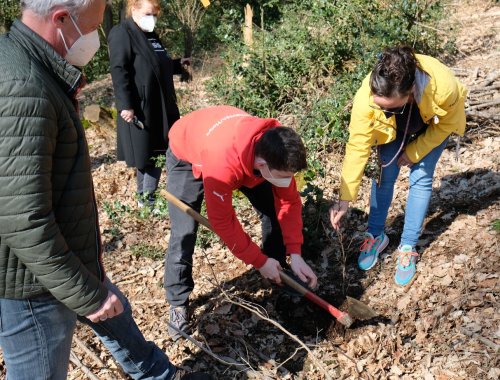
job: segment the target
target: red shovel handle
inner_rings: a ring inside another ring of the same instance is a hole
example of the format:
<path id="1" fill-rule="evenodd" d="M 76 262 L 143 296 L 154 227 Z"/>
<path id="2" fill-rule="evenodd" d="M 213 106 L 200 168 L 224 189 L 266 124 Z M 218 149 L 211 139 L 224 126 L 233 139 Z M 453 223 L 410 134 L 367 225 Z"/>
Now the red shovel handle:
<path id="1" fill-rule="evenodd" d="M 280 277 L 283 282 L 301 294 L 314 303 L 321 307 L 327 311 L 338 320 L 345 319 L 348 314 L 341 311 L 318 296 L 300 284 L 285 273 L 280 271 Z"/>

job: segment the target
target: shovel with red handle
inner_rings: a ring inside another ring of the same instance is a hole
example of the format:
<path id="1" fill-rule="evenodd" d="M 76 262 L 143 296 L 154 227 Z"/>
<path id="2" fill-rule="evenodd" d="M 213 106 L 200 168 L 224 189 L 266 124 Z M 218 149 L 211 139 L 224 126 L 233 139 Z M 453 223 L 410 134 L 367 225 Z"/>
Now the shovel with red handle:
<path id="1" fill-rule="evenodd" d="M 348 313 L 343 312 L 336 308 L 332 305 L 312 292 L 307 288 L 303 286 L 282 271 L 280 273 L 280 277 L 283 282 L 290 287 L 312 302 L 326 310 L 342 324 L 347 327 L 351 327 L 353 320 Z"/>
<path id="2" fill-rule="evenodd" d="M 353 320 L 349 314 L 341 311 L 326 301 L 315 294 L 310 290 L 296 281 L 281 270 L 280 277 L 283 283 L 287 285 L 312 302 L 326 310 L 342 324 L 347 327 L 351 327 Z M 200 223 L 214 233 L 214 231 L 207 218 L 204 217 L 166 190 L 162 189 L 159 193 L 168 201 Z M 370 307 L 359 301 L 350 297 L 347 297 L 349 301 L 349 310 L 355 312 L 358 319 L 367 319 L 372 318 L 377 315 Z"/>

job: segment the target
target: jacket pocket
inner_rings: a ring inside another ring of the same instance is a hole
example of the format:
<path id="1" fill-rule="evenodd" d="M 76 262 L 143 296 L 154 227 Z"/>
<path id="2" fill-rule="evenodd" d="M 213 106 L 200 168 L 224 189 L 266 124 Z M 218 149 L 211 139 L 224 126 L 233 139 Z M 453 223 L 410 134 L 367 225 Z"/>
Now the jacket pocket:
<path id="1" fill-rule="evenodd" d="M 378 120 L 377 119 L 372 121 L 373 135 L 373 139 L 372 143 L 376 145 L 386 144 L 394 140 L 396 136 L 396 128 L 392 124 Z"/>

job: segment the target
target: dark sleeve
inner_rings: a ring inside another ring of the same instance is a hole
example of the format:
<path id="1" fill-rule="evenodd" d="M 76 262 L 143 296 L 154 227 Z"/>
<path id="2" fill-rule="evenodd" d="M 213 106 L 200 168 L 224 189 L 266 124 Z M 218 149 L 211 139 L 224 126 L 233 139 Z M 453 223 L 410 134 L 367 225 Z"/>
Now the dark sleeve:
<path id="1" fill-rule="evenodd" d="M 118 111 L 126 109 L 133 109 L 133 81 L 131 74 L 133 66 L 131 42 L 130 37 L 122 25 L 118 25 L 111 30 L 108 39 L 110 63 L 110 68 L 114 90 L 116 106 Z"/>
<path id="2" fill-rule="evenodd" d="M 174 59 L 172 60 L 173 64 L 173 74 L 175 75 L 179 75 L 183 73 L 183 69 L 181 64 L 181 60 L 180 58 L 178 59 Z"/>

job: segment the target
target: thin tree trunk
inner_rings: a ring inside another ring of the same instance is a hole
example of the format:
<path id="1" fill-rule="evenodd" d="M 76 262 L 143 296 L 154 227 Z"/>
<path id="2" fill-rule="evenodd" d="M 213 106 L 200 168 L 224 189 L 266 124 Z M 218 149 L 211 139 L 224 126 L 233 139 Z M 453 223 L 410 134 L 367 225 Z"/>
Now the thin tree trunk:
<path id="1" fill-rule="evenodd" d="M 194 34 L 192 30 L 188 26 L 184 26 L 184 58 L 188 58 L 192 56 L 193 47 L 194 43 Z M 192 71 L 190 66 L 184 65 L 180 80 L 183 82 L 188 82 L 192 80 Z"/>
<path id="2" fill-rule="evenodd" d="M 245 17 L 245 21 L 243 33 L 244 39 L 244 43 L 250 48 L 253 44 L 253 10 L 250 4 L 246 4 L 244 11 Z"/>

